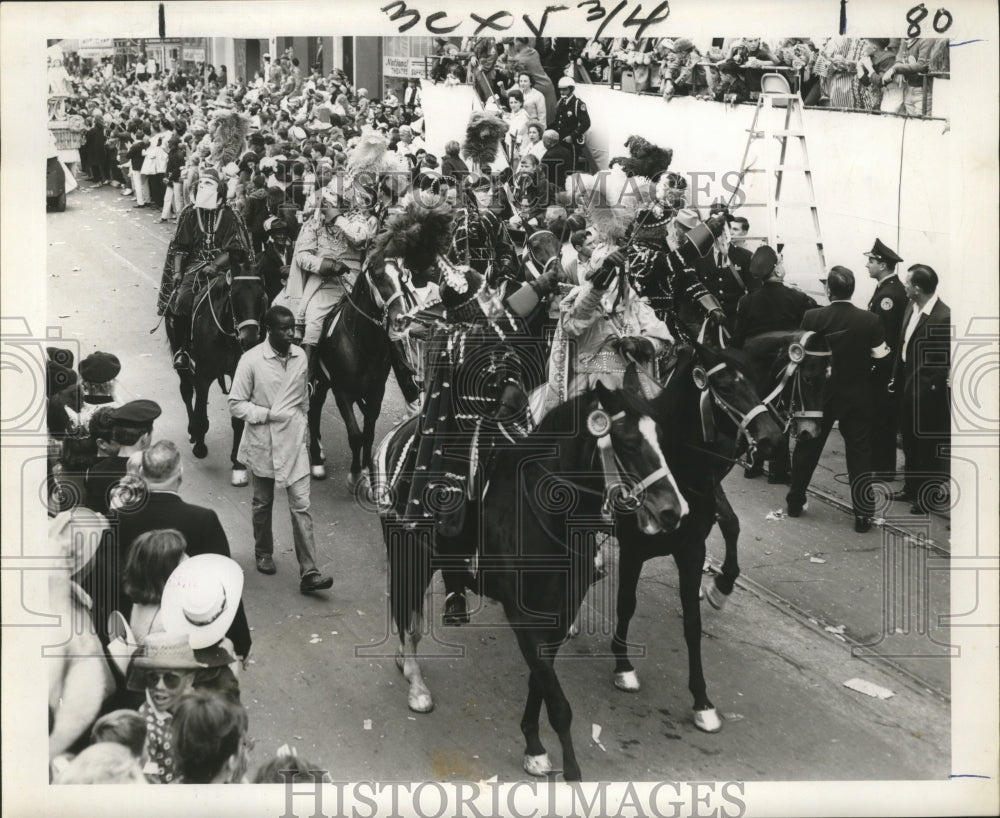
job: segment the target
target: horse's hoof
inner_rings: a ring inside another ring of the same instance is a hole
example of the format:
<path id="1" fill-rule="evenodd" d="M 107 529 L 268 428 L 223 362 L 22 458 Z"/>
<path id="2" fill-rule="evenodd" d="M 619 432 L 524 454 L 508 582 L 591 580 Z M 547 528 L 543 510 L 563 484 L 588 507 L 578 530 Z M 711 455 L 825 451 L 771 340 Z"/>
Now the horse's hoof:
<path id="1" fill-rule="evenodd" d="M 207 456 L 208 452 L 207 446 L 203 443 L 196 443 L 193 447 L 193 453 L 195 457 L 199 459 L 203 459 Z"/>
<path id="2" fill-rule="evenodd" d="M 717 713 L 716 709 L 714 707 L 703 710 L 694 710 L 694 724 L 700 730 L 710 733 L 718 733 L 721 729 L 722 723 Z"/>
<path id="3" fill-rule="evenodd" d="M 368 481 L 368 477 L 364 472 L 348 474 L 347 485 L 348 491 L 353 495 L 361 484 Z"/>
<path id="4" fill-rule="evenodd" d="M 395 663 L 400 672 L 403 672 L 404 666 L 404 658 L 401 652 L 397 652 L 395 656 Z"/>
<path id="5" fill-rule="evenodd" d="M 580 629 L 578 625 L 574 622 L 568 629 L 568 637 L 573 638 L 577 637 L 580 633 Z"/>
<path id="6" fill-rule="evenodd" d="M 327 475 L 324 465 L 318 464 L 311 466 L 311 475 L 313 479 L 318 480 L 324 480 Z"/>
<path id="7" fill-rule="evenodd" d="M 547 753 L 535 756 L 525 754 L 523 766 L 525 771 L 531 775 L 540 777 L 546 776 L 552 772 L 552 765 Z"/>
<path id="8" fill-rule="evenodd" d="M 614 684 L 617 689 L 627 692 L 638 692 L 641 687 L 637 673 L 633 670 L 623 672 L 617 672 L 614 676 Z"/>
<path id="9" fill-rule="evenodd" d="M 235 487 L 244 487 L 248 485 L 248 471 L 245 469 L 233 469 L 231 476 L 231 485 Z"/>
<path id="10" fill-rule="evenodd" d="M 415 691 L 411 690 L 408 696 L 408 706 L 411 711 L 419 713 L 428 713 L 432 711 L 434 707 L 433 701 L 430 692 L 425 689 Z"/>
<path id="11" fill-rule="evenodd" d="M 707 591 L 705 595 L 709 603 L 715 610 L 722 611 L 728 600 L 729 596 L 723 593 L 714 582 L 708 584 Z"/>

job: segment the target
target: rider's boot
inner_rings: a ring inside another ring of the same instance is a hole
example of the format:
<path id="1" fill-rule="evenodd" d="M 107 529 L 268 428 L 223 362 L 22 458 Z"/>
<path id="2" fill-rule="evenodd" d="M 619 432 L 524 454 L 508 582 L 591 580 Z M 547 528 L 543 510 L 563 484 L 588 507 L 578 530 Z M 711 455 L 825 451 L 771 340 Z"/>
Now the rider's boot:
<path id="1" fill-rule="evenodd" d="M 317 387 L 317 380 L 315 376 L 316 356 L 315 352 L 317 348 L 312 344 L 302 344 L 302 348 L 306 355 L 307 361 L 307 385 L 308 393 L 310 397 L 314 394 Z"/>
<path id="2" fill-rule="evenodd" d="M 178 371 L 193 371 L 194 367 L 188 352 L 188 347 L 191 329 L 190 324 L 190 317 L 186 315 L 175 315 L 173 318 L 174 336 L 178 343 L 178 347 L 174 355 L 173 362 L 174 369 Z"/>

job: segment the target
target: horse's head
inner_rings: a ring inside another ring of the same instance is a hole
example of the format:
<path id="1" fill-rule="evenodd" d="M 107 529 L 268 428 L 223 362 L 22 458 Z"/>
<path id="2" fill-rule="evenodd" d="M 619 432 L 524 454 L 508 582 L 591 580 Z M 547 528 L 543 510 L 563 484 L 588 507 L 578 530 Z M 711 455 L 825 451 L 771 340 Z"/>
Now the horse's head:
<path id="1" fill-rule="evenodd" d="M 612 497 L 616 510 L 636 513 L 639 530 L 648 535 L 673 531 L 688 511 L 687 502 L 681 494 L 666 462 L 659 440 L 659 429 L 651 414 L 652 410 L 642 395 L 634 366 L 628 370 L 623 389 L 610 390 L 600 382 L 596 383 L 597 405 L 587 419 L 587 432 L 597 437 L 603 460 L 610 455 L 630 484 L 618 488 Z"/>
<path id="2" fill-rule="evenodd" d="M 557 271 L 561 280 L 565 279 L 561 261 L 562 246 L 555 234 L 547 230 L 540 230 L 531 234 L 525 242 L 525 254 L 524 261 L 525 273 L 524 277 L 528 282 L 553 269 Z"/>
<path id="3" fill-rule="evenodd" d="M 782 431 L 759 396 L 747 372 L 746 363 L 740 351 L 695 343 L 696 362 L 692 370 L 692 378 L 703 394 L 703 400 L 710 400 L 736 425 L 738 434 L 745 436 L 749 445 L 767 458 L 781 441 Z"/>
<path id="4" fill-rule="evenodd" d="M 829 378 L 832 358 L 830 349 L 825 337 L 811 331 L 803 331 L 798 338 L 789 345 L 784 353 L 787 362 L 786 371 L 790 370 L 791 393 L 789 400 L 790 431 L 792 436 L 802 440 L 819 437 L 823 414 L 823 396 L 826 383 Z"/>
<path id="5" fill-rule="evenodd" d="M 419 304 L 410 272 L 405 268 L 390 261 L 383 261 L 373 258 L 366 268 L 367 278 L 378 307 L 381 309 L 383 325 L 392 332 L 402 329 L 404 316 Z"/>
<path id="6" fill-rule="evenodd" d="M 261 341 L 261 323 L 267 304 L 263 279 L 252 269 L 246 254 L 238 250 L 229 250 L 230 266 L 226 276 L 234 324 L 241 349 L 246 351 Z"/>

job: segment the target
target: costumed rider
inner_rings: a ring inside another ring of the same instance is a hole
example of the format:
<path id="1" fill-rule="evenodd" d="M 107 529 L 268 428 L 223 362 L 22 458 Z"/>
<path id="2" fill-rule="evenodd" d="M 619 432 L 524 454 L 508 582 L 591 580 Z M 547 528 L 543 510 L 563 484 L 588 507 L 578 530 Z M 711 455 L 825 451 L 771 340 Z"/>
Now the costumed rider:
<path id="1" fill-rule="evenodd" d="M 175 349 L 174 366 L 180 370 L 190 369 L 191 363 L 188 348 L 191 336 L 191 316 L 195 293 L 232 264 L 253 259 L 250 235 L 242 219 L 226 202 L 226 187 L 218 170 L 211 167 L 200 170 L 194 202 L 179 214 L 176 232 L 169 245 L 158 298 L 158 315 L 167 314 Z"/>
<path id="2" fill-rule="evenodd" d="M 419 416 L 410 421 L 414 443 L 408 445 L 396 489 L 398 521 L 410 527 L 433 526 L 436 557 L 442 558 L 442 573 L 447 593 L 444 614 L 445 624 L 461 624 L 468 621 L 465 589 L 475 582 L 464 563 L 472 558 L 477 538 L 463 535 L 469 500 L 479 496 L 479 465 L 488 459 L 491 447 L 505 441 L 508 446 L 529 433 L 528 392 L 544 381 L 544 364 L 530 340 L 547 315 L 547 300 L 558 290 L 562 268 L 551 270 L 529 283 L 508 287 L 509 296 L 489 287 L 486 279 L 471 267 L 455 265 L 441 254 L 434 260 L 439 274 L 440 314 L 424 347 L 424 395 Z M 405 221 L 396 229 L 406 229 Z"/>
<path id="3" fill-rule="evenodd" d="M 555 406 L 586 392 L 599 380 L 611 389 L 623 386 L 625 371 L 630 363 L 636 362 L 643 391 L 649 398 L 660 391 L 656 361 L 673 347 L 674 337 L 666 324 L 633 288 L 626 273 L 626 254 L 620 246 L 637 211 L 638 203 L 634 194 L 640 190 L 620 171 L 610 171 L 604 178 L 579 176 L 573 182 L 575 192 L 582 195 L 581 205 L 589 226 L 588 244 L 589 258 L 582 255 L 577 274 L 583 283 L 569 292 L 560 304 L 560 314 L 550 357 L 548 389 L 544 393 L 544 402 L 531 407 L 537 417 Z"/>
<path id="4" fill-rule="evenodd" d="M 489 286 L 495 287 L 501 282 L 517 279 L 519 267 L 517 252 L 509 233 L 501 220 L 489 207 L 493 194 L 492 179 L 488 176 L 472 173 L 465 178 L 463 186 L 460 190 L 453 224 L 452 239 L 448 257 L 453 263 L 468 266 L 486 278 Z"/>
<path id="5" fill-rule="evenodd" d="M 295 316 L 295 337 L 307 355 L 310 388 L 314 387 L 315 349 L 320 339 L 324 321 L 344 293 L 350 293 L 362 268 L 368 244 L 375 235 L 377 224 L 375 217 L 367 217 L 352 206 L 343 177 L 338 175 L 321 192 L 320 205 L 311 219 L 303 226 L 296 242 L 287 283 L 273 303 L 288 307 Z"/>
<path id="6" fill-rule="evenodd" d="M 676 338 L 688 341 L 696 339 L 699 327 L 706 319 L 712 327 L 724 325 L 725 317 L 718 299 L 705 286 L 697 275 L 696 270 L 679 250 L 686 240 L 686 231 L 676 217 L 672 218 L 670 208 L 658 201 L 639 211 L 636 220 L 629 228 L 626 255 L 626 271 L 632 287 L 650 304 L 657 316 L 663 320 Z M 690 224 L 691 213 L 681 210 Z M 693 223 L 697 224 L 697 213 Z"/>

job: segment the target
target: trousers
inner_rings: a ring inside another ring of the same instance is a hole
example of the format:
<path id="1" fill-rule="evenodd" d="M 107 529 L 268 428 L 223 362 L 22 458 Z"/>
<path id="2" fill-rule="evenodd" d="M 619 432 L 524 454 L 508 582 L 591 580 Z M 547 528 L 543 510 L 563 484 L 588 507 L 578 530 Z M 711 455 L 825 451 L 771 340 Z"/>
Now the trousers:
<path id="1" fill-rule="evenodd" d="M 300 577 L 318 570 L 316 564 L 316 551 L 312 518 L 310 512 L 310 474 L 306 475 L 286 487 L 292 526 L 294 547 L 300 571 Z M 255 555 L 274 555 L 272 517 L 275 482 L 273 478 L 259 476 L 251 471 L 253 484 L 252 515 Z"/>

